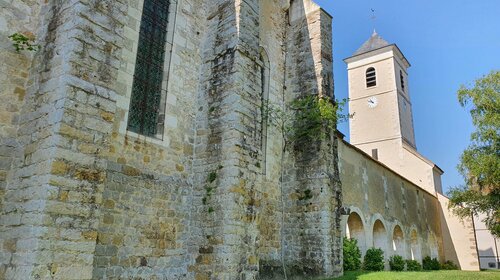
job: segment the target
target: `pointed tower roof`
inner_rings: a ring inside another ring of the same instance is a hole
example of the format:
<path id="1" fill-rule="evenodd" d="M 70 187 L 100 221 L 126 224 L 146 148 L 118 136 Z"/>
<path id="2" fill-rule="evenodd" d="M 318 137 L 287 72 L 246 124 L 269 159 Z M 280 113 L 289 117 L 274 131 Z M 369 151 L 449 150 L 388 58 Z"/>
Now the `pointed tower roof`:
<path id="1" fill-rule="evenodd" d="M 374 31 L 370 38 L 352 55 L 354 56 L 358 55 L 390 45 L 388 42 L 378 35 L 378 34 L 374 29 Z"/>
<path id="2" fill-rule="evenodd" d="M 392 45 L 385 40 L 374 30 L 370 38 L 350 57 L 343 59 L 348 64 L 365 59 L 369 57 L 391 51 L 394 55 L 400 59 L 404 62 L 407 68 L 411 66 L 409 62 L 396 44 L 392 43 Z"/>

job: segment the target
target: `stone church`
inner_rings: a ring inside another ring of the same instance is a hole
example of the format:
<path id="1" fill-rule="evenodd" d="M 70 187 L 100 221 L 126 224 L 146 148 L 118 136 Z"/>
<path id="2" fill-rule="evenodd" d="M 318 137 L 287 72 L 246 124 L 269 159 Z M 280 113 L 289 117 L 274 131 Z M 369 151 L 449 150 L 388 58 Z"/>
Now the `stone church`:
<path id="1" fill-rule="evenodd" d="M 448 212 L 441 188 L 441 169 L 416 151 L 407 70 L 410 65 L 399 48 L 375 34 L 347 60 L 349 76 L 351 144 L 346 142 L 341 134 L 330 129 L 321 137 L 287 147 L 282 130 L 266 117 L 264 106 L 270 103 L 287 111 L 293 101 L 310 95 L 333 100 L 332 16 L 310 0 L 13 0 L 0 2 L 0 279 L 308 279 L 342 275 L 342 236 L 358 239 L 362 252 L 373 246 L 384 249 L 386 259 L 395 254 L 420 261 L 426 255 L 456 262 L 463 269 L 478 269 L 475 239 L 469 222 L 461 223 Z M 18 32 L 41 47 L 37 50 L 15 50 L 9 36 Z"/>

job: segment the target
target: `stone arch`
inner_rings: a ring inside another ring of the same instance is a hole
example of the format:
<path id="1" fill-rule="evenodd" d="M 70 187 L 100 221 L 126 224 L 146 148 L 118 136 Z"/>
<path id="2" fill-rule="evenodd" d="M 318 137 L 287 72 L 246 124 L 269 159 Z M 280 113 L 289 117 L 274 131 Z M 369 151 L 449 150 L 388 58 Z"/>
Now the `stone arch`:
<path id="1" fill-rule="evenodd" d="M 405 252 L 404 247 L 404 234 L 402 229 L 400 225 L 396 224 L 393 229 L 392 232 L 392 244 L 393 254 L 402 256 L 404 258 L 406 257 L 404 253 Z"/>
<path id="2" fill-rule="evenodd" d="M 410 232 L 410 256 L 412 260 L 416 260 L 420 262 L 422 261 L 421 250 L 421 248 L 418 234 L 416 229 L 412 228 Z"/>
<path id="3" fill-rule="evenodd" d="M 366 221 L 364 216 L 359 208 L 354 206 L 350 206 L 344 205 L 350 210 L 349 212 L 350 214 L 355 213 L 358 215 L 363 223 L 363 227 L 365 225 L 365 221 Z M 342 236 L 348 237 L 347 236 L 347 224 L 349 215 L 343 215 L 341 219 Z"/>
<path id="4" fill-rule="evenodd" d="M 366 250 L 366 242 L 365 229 L 362 217 L 356 212 L 351 212 L 351 213 L 348 217 L 346 223 L 345 232 L 345 236 L 348 238 L 353 238 L 357 240 L 358 242 L 358 246 L 363 255 Z"/>
<path id="5" fill-rule="evenodd" d="M 373 224 L 372 230 L 373 236 L 373 243 L 372 245 L 373 247 L 382 249 L 386 254 L 388 250 L 387 241 L 387 232 L 386 228 L 384 224 L 381 219 L 376 219 L 374 223 Z"/>
<path id="6" fill-rule="evenodd" d="M 267 101 L 269 97 L 270 77 L 270 68 L 271 70 L 270 59 L 267 50 L 263 47 L 261 45 L 260 50 L 260 60 L 262 64 L 261 71 L 262 75 L 261 76 L 262 83 L 261 84 L 262 89 L 261 90 L 262 95 L 263 99 Z"/>

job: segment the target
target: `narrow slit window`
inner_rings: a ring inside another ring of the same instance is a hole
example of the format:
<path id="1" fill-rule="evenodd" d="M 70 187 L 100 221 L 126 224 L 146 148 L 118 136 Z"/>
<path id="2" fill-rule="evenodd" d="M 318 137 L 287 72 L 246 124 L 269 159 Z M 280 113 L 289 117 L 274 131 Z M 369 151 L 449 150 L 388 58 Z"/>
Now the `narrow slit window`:
<path id="1" fill-rule="evenodd" d="M 375 158 L 373 159 L 378 160 L 378 149 L 372 149 L 372 158 Z"/>
<path id="2" fill-rule="evenodd" d="M 169 0 L 145 0 L 144 3 L 140 27 L 135 69 L 130 104 L 127 128 L 130 131 L 147 136 L 156 136 L 162 133 L 163 127 L 161 117 L 162 84 L 163 80 L 168 21 L 170 2 Z"/>
<path id="3" fill-rule="evenodd" d="M 405 85 L 403 73 L 400 69 L 400 78 L 401 88 L 404 93 L 405 90 Z"/>
<path id="4" fill-rule="evenodd" d="M 375 68 L 371 67 L 366 70 L 366 86 L 368 87 L 372 87 L 376 86 L 376 73 Z"/>

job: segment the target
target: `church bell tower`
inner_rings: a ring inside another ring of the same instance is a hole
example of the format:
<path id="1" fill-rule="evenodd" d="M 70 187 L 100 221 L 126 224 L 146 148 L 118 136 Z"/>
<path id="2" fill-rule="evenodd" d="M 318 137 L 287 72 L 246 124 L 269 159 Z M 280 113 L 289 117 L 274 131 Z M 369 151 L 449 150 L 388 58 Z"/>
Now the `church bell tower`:
<path id="1" fill-rule="evenodd" d="M 431 193 L 438 192 L 442 193 L 441 180 L 442 170 L 431 161 L 427 159 L 417 152 L 412 113 L 412 106 L 409 91 L 407 70 L 410 64 L 396 44 L 390 44 L 382 38 L 374 31 L 371 37 L 350 57 L 344 60 L 347 64 L 348 72 L 349 98 L 349 111 L 353 116 L 350 120 L 350 143 L 419 186 Z"/>
<path id="2" fill-rule="evenodd" d="M 348 67 L 349 91 L 349 111 L 353 116 L 350 120 L 350 139 L 351 143 L 377 159 L 392 156 L 395 147 L 399 147 L 404 144 L 416 149 L 412 113 L 412 109 L 409 92 L 407 73 L 410 64 L 395 44 L 390 44 L 382 38 L 374 31 L 371 37 L 350 57 L 344 60 Z"/>

